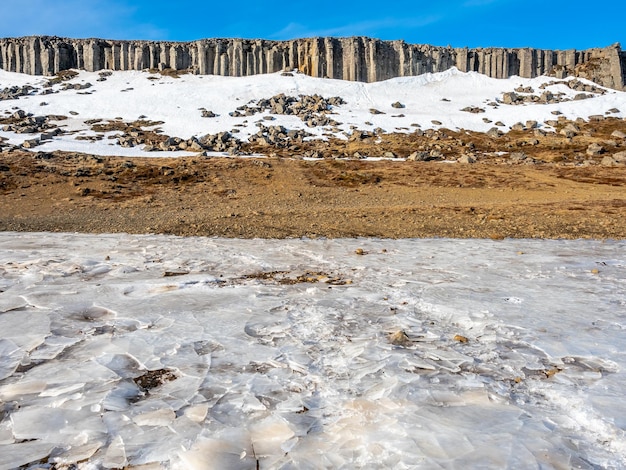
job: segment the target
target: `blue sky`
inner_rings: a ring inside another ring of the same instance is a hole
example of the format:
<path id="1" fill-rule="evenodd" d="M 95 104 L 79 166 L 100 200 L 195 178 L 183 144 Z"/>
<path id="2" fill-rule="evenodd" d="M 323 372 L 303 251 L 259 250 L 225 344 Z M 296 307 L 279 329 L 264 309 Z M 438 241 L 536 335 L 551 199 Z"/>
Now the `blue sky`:
<path id="1" fill-rule="evenodd" d="M 626 49 L 626 0 L 597 0 L 592 2 L 575 0 L 512 0 L 372 1 L 368 0 L 354 1 L 319 0 L 303 2 L 234 1 L 153 0 L 1 0 L 0 37 L 35 35 L 54 35 L 66 37 L 98 37 L 112 39 L 141 39 L 183 41 L 212 37 L 238 37 L 273 39 L 277 40 L 316 36 L 369 36 L 388 40 L 403 39 L 407 42 L 459 47 L 533 47 L 559 49 L 602 47 L 619 41 Z"/>

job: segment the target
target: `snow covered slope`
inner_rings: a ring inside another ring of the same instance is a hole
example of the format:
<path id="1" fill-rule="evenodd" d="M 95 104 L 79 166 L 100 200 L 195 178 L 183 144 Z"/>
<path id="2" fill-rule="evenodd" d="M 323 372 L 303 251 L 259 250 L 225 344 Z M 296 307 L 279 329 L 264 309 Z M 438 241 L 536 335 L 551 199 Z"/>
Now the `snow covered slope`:
<path id="1" fill-rule="evenodd" d="M 423 129 L 437 127 L 486 131 L 499 122 L 501 129 L 505 131 L 517 122 L 538 121 L 546 130 L 551 127 L 541 124 L 559 113 L 570 119 L 609 114 L 618 117 L 626 116 L 626 93 L 597 87 L 593 93 L 583 93 L 567 86 L 566 82 L 547 77 L 524 79 L 517 77 L 501 80 L 474 73 L 463 73 L 452 69 L 442 73 L 394 79 L 382 82 L 366 83 L 314 78 L 298 73 L 260 75 L 240 78 L 230 77 L 182 75 L 178 78 L 143 72 L 112 72 L 110 76 L 95 73 L 81 72 L 73 79 L 45 87 L 49 79 L 0 71 L 0 89 L 29 85 L 35 88 L 17 99 L 0 101 L 0 115 L 9 116 L 19 108 L 36 116 L 59 115 L 69 118 L 57 123 L 63 130 L 75 133 L 55 136 L 36 148 L 41 151 L 72 150 L 96 154 L 139 155 L 147 154 L 140 147 L 122 148 L 109 138 L 114 132 L 105 134 L 103 140 L 92 143 L 75 138 L 95 135 L 86 121 L 97 119 L 112 120 L 119 117 L 129 123 L 140 118 L 163 122 L 159 127 L 168 136 L 184 138 L 234 130 L 237 138 L 244 141 L 258 130 L 258 125 L 281 125 L 288 129 L 304 129 L 318 139 L 333 135 L 344 138 L 355 128 L 369 131 L 380 128 L 387 132 L 413 132 L 418 125 Z M 333 107 L 329 116 L 340 124 L 310 127 L 301 119 L 293 115 L 271 114 L 268 110 L 251 116 L 233 117 L 229 115 L 239 107 L 281 94 L 291 96 L 319 94 L 326 98 L 338 96 L 346 103 Z M 529 103 L 518 105 L 503 104 L 503 94 L 519 88 L 533 91 L 521 92 L 519 96 L 538 96 L 549 90 L 560 101 L 547 104 Z M 9 132 L 0 132 L 12 144 L 18 145 L 34 136 Z M 203 117 L 201 108 L 213 112 L 217 117 Z M 475 108 L 476 113 L 468 112 L 467 108 Z M 581 81 L 591 89 L 591 82 Z M 402 107 L 391 107 L 398 102 Z"/>

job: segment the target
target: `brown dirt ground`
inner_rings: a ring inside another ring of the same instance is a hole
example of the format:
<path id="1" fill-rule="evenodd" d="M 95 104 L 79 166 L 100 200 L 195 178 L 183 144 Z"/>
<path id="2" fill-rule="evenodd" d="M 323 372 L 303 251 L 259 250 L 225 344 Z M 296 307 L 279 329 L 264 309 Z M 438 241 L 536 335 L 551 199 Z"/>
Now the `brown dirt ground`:
<path id="1" fill-rule="evenodd" d="M 217 158 L 195 157 L 177 159 L 100 157 L 63 153 L 42 154 L 14 151 L 0 154 L 0 231 L 51 231 L 157 233 L 255 238 L 314 237 L 366 237 L 550 238 L 626 238 L 626 167 L 570 166 L 561 163 L 507 164 L 498 159 L 483 159 L 475 164 L 453 164 L 441 162 L 382 162 L 334 160 L 310 161 L 280 158 Z M 546 149 L 532 147 L 537 156 Z"/>

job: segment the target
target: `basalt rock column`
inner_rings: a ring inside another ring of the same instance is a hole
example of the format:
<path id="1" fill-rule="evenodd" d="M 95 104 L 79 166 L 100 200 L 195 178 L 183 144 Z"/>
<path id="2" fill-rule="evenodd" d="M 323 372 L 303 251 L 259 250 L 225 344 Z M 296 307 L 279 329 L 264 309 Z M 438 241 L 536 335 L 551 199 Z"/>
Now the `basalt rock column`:
<path id="1" fill-rule="evenodd" d="M 195 73 L 231 76 L 243 76 L 275 72 L 285 69 L 297 69 L 312 76 L 367 82 L 372 82 L 397 77 L 444 71 L 454 66 L 463 71 L 475 71 L 497 79 L 517 75 L 529 78 L 547 74 L 562 78 L 571 74 L 588 78 L 602 85 L 622 90 L 626 84 L 626 56 L 618 44 L 600 49 L 555 51 L 526 48 L 456 48 L 409 44 L 402 41 L 384 41 L 363 37 L 335 38 L 310 38 L 287 41 L 271 41 L 255 39 L 207 39 L 190 42 L 116 41 L 97 39 L 72 39 L 53 37 L 0 38 L 0 69 L 36 75 L 53 75 L 63 70 L 74 68 L 96 71 L 100 70 L 187 69 Z"/>

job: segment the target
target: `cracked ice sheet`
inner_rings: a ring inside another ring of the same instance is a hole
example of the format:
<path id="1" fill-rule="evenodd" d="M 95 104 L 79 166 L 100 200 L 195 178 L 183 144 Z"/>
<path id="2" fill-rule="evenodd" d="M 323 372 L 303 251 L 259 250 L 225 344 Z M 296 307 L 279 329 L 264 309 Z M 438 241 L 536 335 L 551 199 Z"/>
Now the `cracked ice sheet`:
<path id="1" fill-rule="evenodd" d="M 507 240 L 235 240 L 157 236 L 0 233 L 0 470 L 43 461 L 87 469 L 145 465 L 149 468 L 255 468 L 257 458 L 261 468 L 623 468 L 626 464 L 625 358 L 622 345 L 626 319 L 626 242 Z M 390 344 L 389 335 L 401 331 L 407 336 L 401 347 Z M 279 282 L 285 277 L 317 279 L 321 282 Z M 148 370 L 162 381 L 141 382 Z M 269 277 L 249 275 L 276 272 Z"/>

